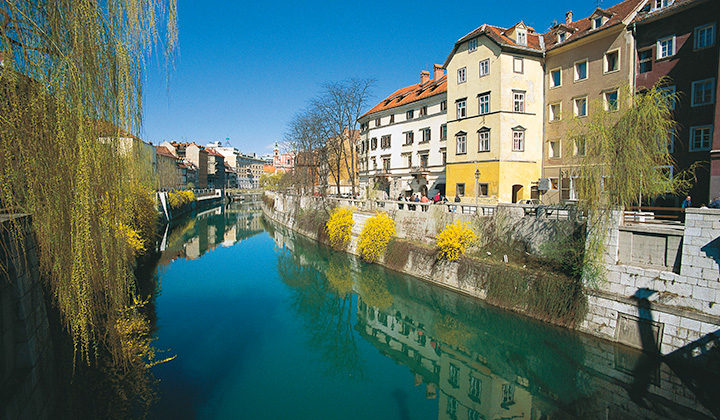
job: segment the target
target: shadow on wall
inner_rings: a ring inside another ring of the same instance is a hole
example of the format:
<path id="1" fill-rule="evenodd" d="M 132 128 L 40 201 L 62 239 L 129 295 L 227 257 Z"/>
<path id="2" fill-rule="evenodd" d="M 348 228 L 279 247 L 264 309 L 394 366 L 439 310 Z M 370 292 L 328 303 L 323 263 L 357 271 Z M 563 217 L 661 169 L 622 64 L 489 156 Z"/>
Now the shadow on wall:
<path id="1" fill-rule="evenodd" d="M 637 324 L 642 345 L 643 355 L 638 361 L 633 371 L 635 379 L 628 389 L 629 397 L 638 405 L 647 407 L 653 403 L 646 397 L 649 385 L 657 379 L 661 364 L 665 363 L 683 383 L 684 386 L 691 390 L 698 400 L 718 418 L 720 418 L 720 389 L 717 385 L 717 374 L 720 370 L 720 330 L 711 333 L 667 355 L 662 355 L 659 350 L 657 332 L 653 325 L 652 304 L 648 298 L 657 292 L 650 289 L 643 288 L 638 290 L 632 298 L 637 301 L 639 321 Z M 716 239 L 711 244 L 720 240 Z"/>
<path id="2" fill-rule="evenodd" d="M 706 257 L 712 258 L 720 268 L 720 237 L 718 237 L 702 247 L 701 246 L 701 251 L 704 252 Z"/>

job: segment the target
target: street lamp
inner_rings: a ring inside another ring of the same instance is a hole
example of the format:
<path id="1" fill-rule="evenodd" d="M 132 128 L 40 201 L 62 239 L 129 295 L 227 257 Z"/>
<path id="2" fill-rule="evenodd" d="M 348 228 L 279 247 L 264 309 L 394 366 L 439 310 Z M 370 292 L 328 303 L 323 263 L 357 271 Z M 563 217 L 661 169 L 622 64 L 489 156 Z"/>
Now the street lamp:
<path id="1" fill-rule="evenodd" d="M 479 189 L 479 182 L 480 172 L 477 168 L 475 171 L 474 178 L 475 176 L 475 191 L 475 200 L 476 212 L 477 210 L 478 201 Z"/>

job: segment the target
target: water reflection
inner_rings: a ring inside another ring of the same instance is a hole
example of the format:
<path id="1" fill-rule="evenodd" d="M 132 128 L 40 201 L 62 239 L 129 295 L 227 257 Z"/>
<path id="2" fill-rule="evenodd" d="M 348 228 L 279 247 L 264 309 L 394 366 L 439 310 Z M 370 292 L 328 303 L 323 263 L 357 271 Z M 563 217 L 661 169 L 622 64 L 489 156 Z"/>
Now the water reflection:
<path id="1" fill-rule="evenodd" d="M 278 264 L 282 279 L 296 291 L 295 308 L 311 329 L 320 354 L 341 371 L 350 372 L 361 366 L 349 327 L 350 323 L 361 337 L 397 363 L 406 367 L 415 377 L 411 386 L 424 388 L 426 398 L 438 400 L 438 419 L 503 419 L 696 418 L 712 418 L 718 401 L 700 403 L 687 384 L 693 381 L 678 376 L 674 370 L 659 361 L 648 370 L 645 357 L 640 352 L 563 329 L 557 328 L 485 305 L 477 301 L 408 277 L 394 274 L 375 266 L 370 266 L 278 228 L 273 233 L 277 245 L 289 250 L 281 255 Z M 357 295 L 355 321 L 349 318 L 348 297 L 350 289 Z M 405 391 L 400 389 L 393 393 L 403 419 Z M 643 399 L 637 399 L 638 383 L 642 383 Z"/>

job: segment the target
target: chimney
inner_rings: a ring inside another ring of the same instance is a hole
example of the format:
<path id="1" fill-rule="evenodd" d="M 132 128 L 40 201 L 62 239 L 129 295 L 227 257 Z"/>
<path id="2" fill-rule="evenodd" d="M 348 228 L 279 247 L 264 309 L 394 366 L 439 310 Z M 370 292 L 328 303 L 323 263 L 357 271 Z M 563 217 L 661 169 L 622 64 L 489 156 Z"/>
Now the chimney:
<path id="1" fill-rule="evenodd" d="M 430 73 L 428 71 L 424 70 L 422 71 L 421 72 L 421 84 L 424 84 L 428 82 L 429 80 Z"/>
<path id="2" fill-rule="evenodd" d="M 565 16 L 565 21 L 566 25 L 568 25 L 572 23 L 573 19 L 573 13 L 572 11 L 568 11 Z"/>
<path id="3" fill-rule="evenodd" d="M 438 64 L 434 64 L 434 80 L 438 80 L 444 75 L 444 71 L 442 65 Z"/>

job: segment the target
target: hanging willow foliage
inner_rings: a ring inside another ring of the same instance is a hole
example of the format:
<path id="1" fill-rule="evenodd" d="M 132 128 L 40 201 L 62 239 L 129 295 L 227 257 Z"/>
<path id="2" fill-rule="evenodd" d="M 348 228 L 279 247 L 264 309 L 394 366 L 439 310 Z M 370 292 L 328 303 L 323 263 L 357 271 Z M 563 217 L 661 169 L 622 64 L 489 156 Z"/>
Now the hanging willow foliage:
<path id="1" fill-rule="evenodd" d="M 76 1 L 0 0 L 0 186 L 0 208 L 13 208 L 32 215 L 38 244 L 41 269 L 74 342 L 76 357 L 89 363 L 101 343 L 119 338 L 112 336 L 113 326 L 125 307 L 132 303 L 133 279 L 132 275 L 133 253 L 142 250 L 143 239 L 152 224 L 152 204 L 148 194 L 153 187 L 146 159 L 139 159 L 138 145 L 128 147 L 129 133 L 138 132 L 141 122 L 141 81 L 145 60 L 160 41 L 164 41 L 166 57 L 176 48 L 176 5 L 174 0 Z"/>
<path id="2" fill-rule="evenodd" d="M 678 171 L 668 148 L 675 124 L 672 118 L 672 105 L 677 99 L 676 95 L 662 89 L 662 82 L 650 89 L 636 93 L 629 88 L 619 89 L 616 103 L 593 103 L 588 117 L 575 119 L 575 126 L 567 133 L 565 150 L 575 151 L 573 161 L 580 206 L 589 217 L 585 261 L 586 279 L 601 279 L 604 250 L 604 235 L 613 209 L 623 209 L 664 194 L 679 195 L 690 189 L 695 180 L 696 164 L 683 171 Z"/>

